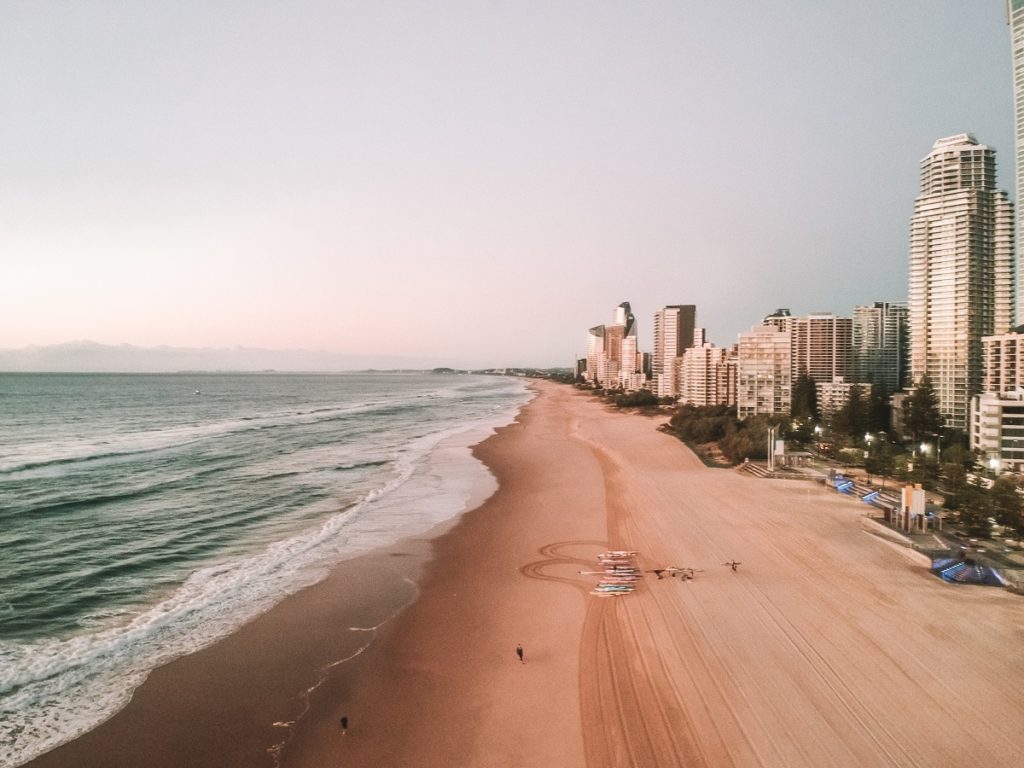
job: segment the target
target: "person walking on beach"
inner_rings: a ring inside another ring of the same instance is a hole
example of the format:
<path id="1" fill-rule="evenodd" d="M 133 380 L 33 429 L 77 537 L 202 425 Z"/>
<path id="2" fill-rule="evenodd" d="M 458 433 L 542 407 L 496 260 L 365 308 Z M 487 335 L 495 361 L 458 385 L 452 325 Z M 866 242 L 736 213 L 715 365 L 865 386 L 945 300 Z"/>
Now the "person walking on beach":
<path id="1" fill-rule="evenodd" d="M 340 719 L 340 724 L 342 731 L 343 735 L 347 733 L 348 723 L 348 717 L 343 715 Z"/>
<path id="2" fill-rule="evenodd" d="M 521 644 L 517 644 L 516 651 L 517 656 L 520 662 L 525 663 L 524 656 L 524 652 Z"/>

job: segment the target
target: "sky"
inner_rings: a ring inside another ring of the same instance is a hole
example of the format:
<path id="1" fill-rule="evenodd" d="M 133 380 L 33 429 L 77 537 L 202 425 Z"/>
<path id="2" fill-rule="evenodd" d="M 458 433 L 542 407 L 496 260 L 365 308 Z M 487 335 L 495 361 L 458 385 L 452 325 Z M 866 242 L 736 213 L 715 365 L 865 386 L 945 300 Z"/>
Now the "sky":
<path id="1" fill-rule="evenodd" d="M 666 304 L 693 304 L 710 341 L 726 346 L 777 307 L 848 315 L 856 304 L 906 298 L 910 215 L 919 187 L 919 163 L 939 137 L 968 131 L 997 151 L 999 186 L 1013 194 L 1012 84 L 1009 35 L 1003 0 L 775 0 L 757 3 L 608 1 L 266 2 L 65 2 L 0 0 L 0 350 L 86 340 L 112 345 L 294 349 L 408 358 L 455 366 L 568 366 L 585 352 L 587 327 L 611 322 L 615 305 L 628 300 L 638 320 L 640 348 L 650 350 L 653 313 Z"/>

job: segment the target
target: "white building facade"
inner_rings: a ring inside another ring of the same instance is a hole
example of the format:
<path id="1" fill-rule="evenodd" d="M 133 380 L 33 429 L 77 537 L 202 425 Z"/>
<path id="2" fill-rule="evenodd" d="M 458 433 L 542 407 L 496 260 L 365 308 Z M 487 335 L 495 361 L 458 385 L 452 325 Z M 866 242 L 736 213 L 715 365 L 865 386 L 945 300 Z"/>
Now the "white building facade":
<path id="1" fill-rule="evenodd" d="M 1011 33 L 1011 48 L 1013 73 L 1015 157 L 1015 184 L 1017 205 L 1016 216 L 1016 241 L 1021 243 L 1024 236 L 1024 205 L 1020 204 L 1024 194 L 1024 0 L 1008 0 L 1007 7 Z M 1015 307 L 1024 307 L 1024 301 L 1019 294 L 1015 296 Z M 1024 289 L 1019 281 L 1016 287 L 1018 292 Z M 1018 317 L 1015 322 L 1019 324 L 1022 319 Z"/>
<path id="2" fill-rule="evenodd" d="M 614 310 L 614 323 L 591 327 L 588 332 L 586 379 L 602 388 L 632 391 L 645 387 L 646 378 L 642 370 L 642 355 L 638 352 L 636 323 L 629 302 L 623 302 Z"/>
<path id="3" fill-rule="evenodd" d="M 947 426 L 964 430 L 968 426 L 970 398 L 982 389 L 982 336 L 1008 332 L 1012 323 L 1014 299 L 1013 248 L 1013 207 L 1006 194 L 995 189 L 995 152 L 966 133 L 938 140 L 921 164 L 921 193 L 916 200 L 911 225 L 908 315 L 911 377 L 915 385 L 926 375 L 932 379 Z"/>
<path id="4" fill-rule="evenodd" d="M 773 325 L 755 326 L 750 332 L 739 334 L 736 359 L 737 397 L 737 416 L 742 419 L 759 414 L 788 415 L 791 409 L 792 372 L 791 333 Z"/>
<path id="5" fill-rule="evenodd" d="M 736 385 L 735 348 L 721 348 L 705 341 L 703 329 L 695 333 L 694 345 L 679 358 L 677 378 L 679 383 L 679 402 L 700 407 L 720 405 L 734 405 L 736 397 Z"/>
<path id="6" fill-rule="evenodd" d="M 814 313 L 792 319 L 793 378 L 806 373 L 817 383 L 846 379 L 850 374 L 852 348 L 851 344 L 852 322 L 850 318 L 839 317 L 831 313 Z"/>
<path id="7" fill-rule="evenodd" d="M 696 323 L 696 309 L 694 305 L 668 305 L 657 311 L 654 316 L 654 347 L 651 360 L 652 388 L 657 397 L 673 397 L 679 395 L 678 367 L 685 350 L 692 346 Z"/>
<path id="8" fill-rule="evenodd" d="M 1016 332 L 1006 334 L 987 336 L 982 338 L 983 354 L 983 391 L 989 393 L 1009 392 L 1024 388 L 1024 334 Z"/>
<path id="9" fill-rule="evenodd" d="M 998 472 L 1010 472 L 1021 473 L 1024 469 L 1024 389 L 1011 392 L 987 393 L 976 395 L 971 400 L 969 437 L 971 449 L 980 451 L 986 466 Z"/>

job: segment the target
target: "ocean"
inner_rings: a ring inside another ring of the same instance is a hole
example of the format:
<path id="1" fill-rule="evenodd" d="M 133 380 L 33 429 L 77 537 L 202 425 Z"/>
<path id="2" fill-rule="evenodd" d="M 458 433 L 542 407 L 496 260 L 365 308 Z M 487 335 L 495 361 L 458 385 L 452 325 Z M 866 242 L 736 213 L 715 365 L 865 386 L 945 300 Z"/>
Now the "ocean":
<path id="1" fill-rule="evenodd" d="M 461 512 L 494 489 L 494 480 L 467 448 L 513 418 L 530 395 L 522 380 L 513 377 L 375 373 L 326 375 L 236 374 L 115 375 L 111 374 L 0 374 L 0 766 L 15 766 L 95 726 L 123 706 L 151 669 L 213 642 L 301 588 L 319 580 L 340 560 L 427 530 Z"/>

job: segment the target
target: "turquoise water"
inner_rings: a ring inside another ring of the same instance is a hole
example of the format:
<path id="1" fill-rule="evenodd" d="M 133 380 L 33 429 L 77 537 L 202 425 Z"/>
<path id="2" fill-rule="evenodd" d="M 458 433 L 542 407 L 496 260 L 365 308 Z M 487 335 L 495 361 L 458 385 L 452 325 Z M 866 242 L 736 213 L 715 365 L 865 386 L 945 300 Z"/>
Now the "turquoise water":
<path id="1" fill-rule="evenodd" d="M 98 375 L 0 374 L 0 765 L 16 765 L 94 726 L 122 705 L 151 668 L 211 642 L 298 589 L 322 577 L 332 562 L 429 528 L 463 510 L 486 473 L 464 448 L 510 420 L 528 395 L 521 381 L 513 378 L 414 374 L 276 375 Z"/>

